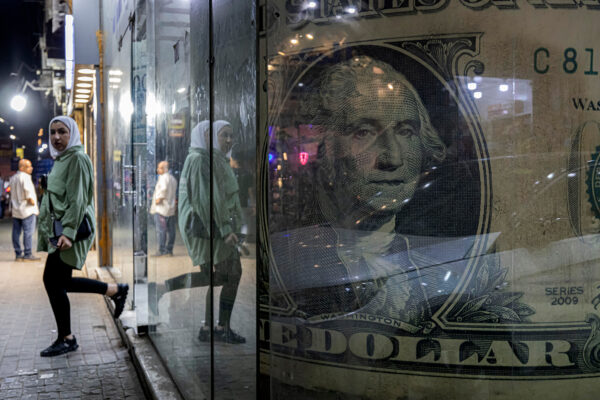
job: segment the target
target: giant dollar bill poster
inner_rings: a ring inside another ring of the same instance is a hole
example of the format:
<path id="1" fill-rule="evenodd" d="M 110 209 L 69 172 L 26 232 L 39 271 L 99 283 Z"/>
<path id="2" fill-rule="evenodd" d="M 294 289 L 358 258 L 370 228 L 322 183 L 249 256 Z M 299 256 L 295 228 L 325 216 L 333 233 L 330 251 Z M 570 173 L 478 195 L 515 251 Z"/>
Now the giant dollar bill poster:
<path id="1" fill-rule="evenodd" d="M 265 88 L 267 104 L 261 148 L 263 193 L 262 227 L 261 316 L 260 322 L 261 372 L 273 379 L 273 397 L 292 393 L 319 399 L 351 394 L 360 398 L 428 399 L 451 398 L 590 398 L 600 389 L 600 112 L 600 48 L 598 44 L 600 5 L 598 1 L 537 0 L 523 1 L 269 0 L 263 10 L 266 20 L 263 36 L 267 57 Z"/>

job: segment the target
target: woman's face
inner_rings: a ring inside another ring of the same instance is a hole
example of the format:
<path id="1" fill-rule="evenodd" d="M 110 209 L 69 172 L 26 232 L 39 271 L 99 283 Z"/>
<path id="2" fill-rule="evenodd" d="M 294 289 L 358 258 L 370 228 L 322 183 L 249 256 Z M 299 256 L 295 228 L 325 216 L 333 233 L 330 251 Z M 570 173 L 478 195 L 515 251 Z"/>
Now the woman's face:
<path id="1" fill-rule="evenodd" d="M 231 126 L 224 126 L 219 132 L 217 136 L 218 146 L 221 151 L 226 154 L 232 149 L 233 145 L 233 132 Z"/>
<path id="2" fill-rule="evenodd" d="M 56 121 L 51 124 L 50 129 L 50 138 L 52 146 L 58 151 L 60 152 L 64 151 L 67 147 L 70 140 L 70 132 L 66 125 L 60 121 Z"/>

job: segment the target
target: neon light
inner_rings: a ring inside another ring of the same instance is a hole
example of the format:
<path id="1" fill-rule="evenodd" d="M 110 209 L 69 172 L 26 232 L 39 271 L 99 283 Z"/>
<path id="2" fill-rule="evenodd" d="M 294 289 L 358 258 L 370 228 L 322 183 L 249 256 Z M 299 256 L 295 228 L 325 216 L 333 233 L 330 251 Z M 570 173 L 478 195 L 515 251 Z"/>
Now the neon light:
<path id="1" fill-rule="evenodd" d="M 66 89 L 69 90 L 72 88 L 74 75 L 74 29 L 73 16 L 68 13 L 65 17 L 65 58 L 66 80 Z"/>
<path id="2" fill-rule="evenodd" d="M 309 157 L 309 154 L 306 152 L 300 152 L 299 154 L 299 158 L 301 165 L 306 165 L 308 161 Z"/>

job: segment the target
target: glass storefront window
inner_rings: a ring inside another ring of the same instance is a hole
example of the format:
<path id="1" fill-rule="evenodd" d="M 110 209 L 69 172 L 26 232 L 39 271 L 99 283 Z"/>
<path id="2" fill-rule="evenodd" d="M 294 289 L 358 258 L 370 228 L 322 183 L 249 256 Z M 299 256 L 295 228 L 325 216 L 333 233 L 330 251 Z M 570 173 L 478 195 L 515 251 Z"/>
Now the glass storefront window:
<path id="1" fill-rule="evenodd" d="M 253 398 L 256 393 L 256 338 L 255 205 L 256 91 L 255 54 L 251 49 L 256 45 L 252 11 L 255 6 L 250 2 L 234 13 L 217 2 L 199 1 L 178 3 L 155 1 L 154 5 L 154 40 L 151 44 L 155 58 L 154 83 L 148 87 L 148 95 L 155 110 L 148 148 L 149 159 L 154 160 L 157 175 L 152 174 L 149 161 L 147 168 L 149 210 L 148 237 L 148 295 L 151 326 L 151 337 L 183 394 L 189 398 Z M 214 57 L 214 63 L 206 62 Z"/>
<path id="2" fill-rule="evenodd" d="M 598 386 L 599 275 L 596 254 L 600 216 L 598 175 L 600 88 L 596 21 L 600 12 L 596 1 L 531 0 L 523 1 L 268 0 L 233 2 L 213 0 L 114 0 L 103 5 L 106 46 L 106 126 L 111 160 L 113 257 L 120 280 L 135 282 L 137 323 L 147 323 L 152 340 L 185 398 L 403 398 L 515 399 L 527 393 L 530 398 L 592 398 Z M 127 17 L 135 14 L 135 23 L 129 27 Z"/>
<path id="3" fill-rule="evenodd" d="M 597 219 L 594 182 L 598 142 L 596 108 L 598 51 L 593 40 L 598 16 L 597 2 L 543 1 L 265 1 L 264 50 L 267 99 L 261 173 L 268 186 L 260 203 L 268 204 L 261 214 L 269 273 L 262 272 L 260 329 L 261 371 L 268 379 L 271 398 L 404 398 L 515 398 L 527 392 L 537 398 L 560 397 L 587 398 L 599 383 L 565 385 L 557 380 L 597 376 L 598 276 L 594 254 Z"/>
<path id="4" fill-rule="evenodd" d="M 117 1 L 106 1 L 104 5 L 111 13 L 102 14 L 102 26 L 110 26 L 114 29 L 104 31 L 103 45 L 105 50 L 103 74 L 105 103 L 105 124 L 107 155 L 106 171 L 108 176 L 106 182 L 108 192 L 107 203 L 109 214 L 109 235 L 112 245 L 112 264 L 111 273 L 119 282 L 128 283 L 132 288 L 134 283 L 133 270 L 133 210 L 136 199 L 134 194 L 136 170 L 133 166 L 133 155 L 131 131 L 131 120 L 134 109 L 131 98 L 132 44 L 132 33 L 129 28 L 127 16 L 133 5 L 128 3 L 122 8 L 117 7 Z M 129 297 L 127 311 L 131 308 L 133 298 Z M 76 84 L 85 87 L 86 83 L 82 82 Z M 122 33 L 122 41 L 119 40 Z"/>
<path id="5" fill-rule="evenodd" d="M 256 7 L 254 0 L 237 2 L 234 7 L 229 3 L 213 0 L 213 40 L 215 61 L 214 66 L 212 145 L 213 217 L 213 286 L 222 286 L 220 293 L 214 292 L 213 301 L 216 325 L 223 328 L 226 334 L 214 332 L 214 399 L 256 399 L 256 234 L 256 78 L 256 32 L 254 12 Z"/>
<path id="6" fill-rule="evenodd" d="M 154 53 L 154 80 L 149 87 L 153 122 L 153 137 L 147 148 L 152 162 L 148 164 L 149 222 L 148 227 L 149 309 L 152 326 L 150 336 L 185 398 L 200 398 L 211 395 L 211 357 L 210 334 L 203 336 L 200 332 L 206 321 L 213 317 L 205 314 L 211 305 L 209 282 L 200 270 L 200 265 L 193 255 L 185 228 L 191 202 L 190 181 L 202 175 L 209 177 L 209 171 L 197 171 L 199 176 L 190 176 L 188 167 L 195 121 L 199 114 L 207 114 L 209 104 L 202 104 L 202 108 L 192 110 L 193 98 L 199 92 L 209 93 L 208 69 L 198 68 L 203 46 L 192 46 L 192 38 L 204 37 L 208 32 L 207 2 L 182 2 L 154 1 L 152 23 L 154 27 L 153 41 L 149 46 Z M 201 204 L 208 210 L 209 204 Z"/>

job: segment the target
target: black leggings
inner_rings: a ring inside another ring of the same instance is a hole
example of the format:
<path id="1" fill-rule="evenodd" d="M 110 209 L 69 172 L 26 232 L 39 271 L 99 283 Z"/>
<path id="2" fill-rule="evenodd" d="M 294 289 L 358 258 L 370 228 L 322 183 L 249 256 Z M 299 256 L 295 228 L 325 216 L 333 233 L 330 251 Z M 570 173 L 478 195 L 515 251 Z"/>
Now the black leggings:
<path id="1" fill-rule="evenodd" d="M 218 325 L 228 327 L 230 322 L 232 311 L 235 301 L 242 272 L 241 263 L 238 256 L 215 265 L 215 271 L 213 277 L 213 286 L 223 286 L 221 291 L 219 303 L 219 318 Z M 205 267 L 199 272 L 183 274 L 165 281 L 166 292 L 194 287 L 210 286 L 209 268 Z M 212 302 L 210 289 L 206 295 L 205 318 L 205 325 L 209 325 L 209 318 Z"/>
<path id="2" fill-rule="evenodd" d="M 48 256 L 45 267 L 43 278 L 44 285 L 55 317 L 58 331 L 58 337 L 63 338 L 71 334 L 70 323 L 70 305 L 67 292 L 82 293 L 90 293 L 105 294 L 109 285 L 100 281 L 84 278 L 73 278 L 72 273 L 73 267 L 63 262 L 60 258 L 58 250 Z"/>

